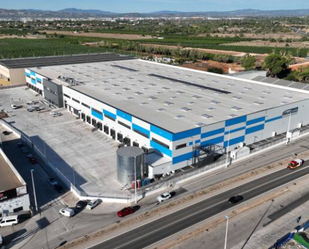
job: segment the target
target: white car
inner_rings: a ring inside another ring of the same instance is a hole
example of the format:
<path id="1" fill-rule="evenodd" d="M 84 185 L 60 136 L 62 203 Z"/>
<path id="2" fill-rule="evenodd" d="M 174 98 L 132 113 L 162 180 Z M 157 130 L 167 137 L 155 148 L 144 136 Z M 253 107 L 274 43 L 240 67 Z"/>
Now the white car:
<path id="1" fill-rule="evenodd" d="M 19 107 L 17 105 L 13 104 L 11 104 L 11 108 L 13 109 L 17 109 Z"/>
<path id="2" fill-rule="evenodd" d="M 61 116 L 63 114 L 55 112 L 50 112 L 50 116 L 55 117 Z"/>
<path id="3" fill-rule="evenodd" d="M 63 208 L 59 210 L 59 213 L 64 216 L 67 217 L 73 217 L 75 214 L 74 210 L 70 208 Z"/>
<path id="4" fill-rule="evenodd" d="M 164 193 L 162 195 L 158 196 L 157 200 L 159 201 L 157 202 L 162 202 L 167 200 L 171 198 L 172 198 L 171 194 L 168 192 Z"/>
<path id="5" fill-rule="evenodd" d="M 100 204 L 101 200 L 99 199 L 95 199 L 97 200 L 93 200 L 89 201 L 86 207 L 86 209 L 91 210 L 96 207 L 96 206 Z"/>

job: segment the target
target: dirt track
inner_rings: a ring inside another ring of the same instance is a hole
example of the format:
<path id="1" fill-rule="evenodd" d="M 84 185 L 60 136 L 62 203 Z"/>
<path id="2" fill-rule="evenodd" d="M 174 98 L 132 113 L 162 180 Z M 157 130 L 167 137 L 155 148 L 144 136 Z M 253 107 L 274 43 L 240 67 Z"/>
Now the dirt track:
<path id="1" fill-rule="evenodd" d="M 105 33 L 95 33 L 91 32 L 85 33 L 83 32 L 79 33 L 75 33 L 72 31 L 61 31 L 47 30 L 43 32 L 45 32 L 48 34 L 53 34 L 57 33 L 59 35 L 66 35 L 84 37 L 91 37 L 104 38 L 117 39 L 132 40 L 151 39 L 153 37 L 148 35 L 144 36 L 136 34 L 123 34 Z"/>

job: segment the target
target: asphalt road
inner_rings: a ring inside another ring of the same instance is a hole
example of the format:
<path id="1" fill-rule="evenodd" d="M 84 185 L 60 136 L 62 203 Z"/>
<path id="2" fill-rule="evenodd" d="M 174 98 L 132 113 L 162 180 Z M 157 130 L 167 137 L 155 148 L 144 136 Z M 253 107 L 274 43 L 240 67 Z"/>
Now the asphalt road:
<path id="1" fill-rule="evenodd" d="M 227 201 L 231 196 L 240 194 L 244 197 L 244 201 L 249 200 L 268 191 L 294 180 L 304 175 L 309 174 L 309 163 L 305 163 L 305 165 L 298 169 L 292 171 L 287 169 L 282 170 L 258 179 L 230 190 L 198 203 L 161 218 L 152 222 L 125 233 L 89 248 L 94 249 L 108 248 L 110 249 L 115 248 L 119 249 L 124 248 L 136 249 L 146 247 L 167 237 L 172 235 L 197 223 L 213 216 L 230 208 L 232 206 Z"/>

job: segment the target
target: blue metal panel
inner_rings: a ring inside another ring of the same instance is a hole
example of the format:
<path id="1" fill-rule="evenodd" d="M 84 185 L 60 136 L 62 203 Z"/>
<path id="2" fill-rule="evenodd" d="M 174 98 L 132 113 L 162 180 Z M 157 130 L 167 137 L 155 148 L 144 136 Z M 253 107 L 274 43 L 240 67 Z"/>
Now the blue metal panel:
<path id="1" fill-rule="evenodd" d="M 197 135 L 199 135 L 201 132 L 201 128 L 199 127 L 191 130 L 188 130 L 183 132 L 177 133 L 173 135 L 173 141 L 175 141 L 190 137 Z"/>
<path id="2" fill-rule="evenodd" d="M 116 115 L 106 110 L 103 110 L 103 113 L 111 117 L 116 120 Z"/>
<path id="3" fill-rule="evenodd" d="M 224 140 L 224 136 L 221 136 L 219 137 L 205 141 L 201 142 L 200 146 L 201 144 L 202 148 L 203 146 L 212 145 L 218 144 L 223 142 Z"/>
<path id="4" fill-rule="evenodd" d="M 30 78 L 30 73 L 25 73 L 26 76 Z"/>
<path id="5" fill-rule="evenodd" d="M 156 149 L 166 155 L 170 157 L 172 157 L 172 151 L 155 142 L 151 140 L 150 141 L 150 146 L 155 149 Z"/>
<path id="6" fill-rule="evenodd" d="M 132 116 L 131 115 L 126 113 L 119 110 L 116 111 L 117 116 L 121 117 L 131 122 L 132 122 Z"/>
<path id="7" fill-rule="evenodd" d="M 246 135 L 253 133 L 258 131 L 263 130 L 265 125 L 264 124 L 260 124 L 262 125 L 259 125 L 252 127 L 246 129 Z"/>
<path id="8" fill-rule="evenodd" d="M 189 146 L 192 146 L 193 144 L 193 142 L 189 142 Z"/>
<path id="9" fill-rule="evenodd" d="M 184 154 L 173 158 L 172 163 L 172 164 L 176 164 L 184 161 L 192 159 L 192 157 L 193 153 L 191 152 Z"/>
<path id="10" fill-rule="evenodd" d="M 146 129 L 133 123 L 132 126 L 133 130 L 136 130 L 141 132 L 148 136 L 149 139 L 150 135 L 150 131 L 149 131 Z"/>
<path id="11" fill-rule="evenodd" d="M 40 83 L 42 83 L 41 79 L 37 77 L 36 76 L 36 81 Z"/>
<path id="12" fill-rule="evenodd" d="M 36 85 L 36 79 L 35 81 L 32 77 L 31 79 L 31 83 L 35 85 Z"/>
<path id="13" fill-rule="evenodd" d="M 225 121 L 225 126 L 227 126 L 225 127 L 230 126 L 244 122 L 246 122 L 247 118 L 247 116 L 243 116 L 235 118 Z"/>
<path id="14" fill-rule="evenodd" d="M 265 123 L 267 123 L 278 120 L 282 118 L 282 116 L 279 116 L 272 118 L 265 121 Z"/>
<path id="15" fill-rule="evenodd" d="M 211 131 L 201 134 L 201 139 L 215 135 L 220 134 L 224 132 L 224 128 L 222 128 L 215 130 Z"/>
<path id="16" fill-rule="evenodd" d="M 200 139 L 198 140 L 195 141 L 196 144 L 200 143 L 201 140 Z"/>
<path id="17" fill-rule="evenodd" d="M 266 118 L 264 117 L 261 117 L 247 121 L 246 125 L 249 126 L 247 125 L 252 125 L 253 124 L 265 121 Z"/>
<path id="18" fill-rule="evenodd" d="M 150 126 L 150 131 L 158 135 L 171 141 L 173 141 L 173 134 L 162 129 L 153 125 Z"/>
<path id="19" fill-rule="evenodd" d="M 31 72 L 30 71 L 31 75 L 36 76 L 36 73 L 32 71 Z"/>
<path id="20" fill-rule="evenodd" d="M 227 146 L 231 146 L 237 144 L 241 142 L 244 142 L 245 138 L 245 136 L 240 136 L 242 137 L 233 138 L 235 139 L 230 139 L 229 141 L 225 141 L 224 144 L 225 149 Z"/>
<path id="21" fill-rule="evenodd" d="M 100 113 L 93 109 L 91 109 L 91 114 L 95 117 L 101 120 L 103 120 L 103 113 Z"/>
<path id="22" fill-rule="evenodd" d="M 227 131 L 226 130 L 225 135 L 229 134 L 230 133 L 231 134 L 239 131 L 244 130 L 246 129 L 245 125 L 244 127 L 241 127 L 233 130 Z"/>

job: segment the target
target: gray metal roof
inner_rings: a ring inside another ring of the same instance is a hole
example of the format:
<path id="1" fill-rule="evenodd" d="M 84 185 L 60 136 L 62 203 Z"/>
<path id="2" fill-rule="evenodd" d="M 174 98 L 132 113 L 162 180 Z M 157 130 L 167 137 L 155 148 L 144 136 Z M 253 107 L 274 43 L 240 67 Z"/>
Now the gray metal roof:
<path id="1" fill-rule="evenodd" d="M 76 80 L 83 83 L 71 88 L 109 105 L 128 113 L 140 119 L 169 131 L 175 133 L 218 122 L 282 105 L 282 99 L 288 104 L 309 98 L 309 93 L 298 90 L 265 83 L 199 71 L 140 60 L 129 60 L 125 61 L 119 61 L 47 67 L 39 69 L 35 68 L 31 69 L 57 82 L 58 75 L 72 77 Z"/>
<path id="2" fill-rule="evenodd" d="M 97 54 L 88 54 L 72 55 L 58 56 L 38 57 L 28 58 L 6 59 L 0 60 L 0 64 L 8 68 L 13 69 L 19 68 L 40 67 L 58 65 L 76 64 L 96 62 L 113 61 L 133 59 L 133 57 L 120 55 L 111 53 L 99 53 Z"/>

